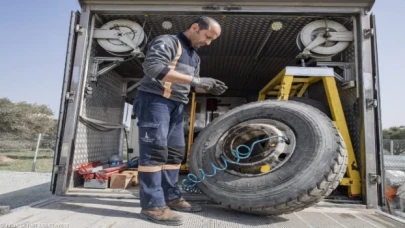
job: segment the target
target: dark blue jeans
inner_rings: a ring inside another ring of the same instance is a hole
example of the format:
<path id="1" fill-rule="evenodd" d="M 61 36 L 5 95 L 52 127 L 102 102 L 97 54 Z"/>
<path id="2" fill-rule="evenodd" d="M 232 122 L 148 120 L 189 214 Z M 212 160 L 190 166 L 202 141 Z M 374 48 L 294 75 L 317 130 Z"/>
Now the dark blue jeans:
<path id="1" fill-rule="evenodd" d="M 140 90 L 135 98 L 133 107 L 138 119 L 139 137 L 139 157 L 138 174 L 140 186 L 140 202 L 142 208 L 157 207 L 164 206 L 166 201 L 177 199 L 182 196 L 178 187 L 178 178 L 180 166 L 185 154 L 184 117 L 184 105 L 185 104 L 167 99 L 161 96 L 141 91 Z"/>

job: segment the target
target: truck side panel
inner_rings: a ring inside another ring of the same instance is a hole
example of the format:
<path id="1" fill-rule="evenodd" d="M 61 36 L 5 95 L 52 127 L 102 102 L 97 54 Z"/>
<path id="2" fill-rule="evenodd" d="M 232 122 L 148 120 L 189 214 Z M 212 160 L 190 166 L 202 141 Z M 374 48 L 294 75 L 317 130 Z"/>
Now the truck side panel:
<path id="1" fill-rule="evenodd" d="M 52 176 L 50 188 L 51 193 L 55 187 L 56 173 L 58 170 L 58 166 L 55 166 L 59 163 L 60 149 L 60 140 L 63 136 L 63 132 L 66 116 L 66 104 L 67 98 L 66 100 L 67 91 L 70 91 L 71 76 L 72 76 L 73 61 L 75 54 L 75 49 L 77 41 L 77 33 L 75 32 L 76 26 L 80 18 L 80 13 L 71 11 L 71 16 L 68 39 L 66 56 L 65 63 L 64 76 L 62 88 L 59 113 L 58 124 L 58 129 L 56 141 L 56 152 L 54 158 Z"/>
<path id="2" fill-rule="evenodd" d="M 84 70 L 85 56 L 88 39 L 89 11 L 86 11 L 81 14 L 79 22 L 80 26 L 76 26 L 77 38 L 77 43 L 75 49 L 75 54 L 70 85 L 67 94 L 68 100 L 66 106 L 66 112 L 63 125 L 65 126 L 61 135 L 63 135 L 59 140 L 60 145 L 56 152 L 58 156 L 57 160 L 54 162 L 57 168 L 54 172 L 57 176 L 55 177 L 53 193 L 57 195 L 63 194 L 66 188 L 70 171 L 71 158 L 73 146 L 77 123 L 78 116 L 77 114 L 79 110 L 81 98 L 83 78 L 82 77 Z"/>
<path id="3" fill-rule="evenodd" d="M 375 117 L 374 96 L 374 89 L 375 91 L 373 76 L 373 69 L 372 52 L 373 44 L 371 39 L 372 35 L 371 19 L 369 14 L 361 16 L 361 38 L 360 36 L 361 46 L 360 44 L 362 58 L 361 65 L 359 86 L 360 90 L 360 103 L 362 108 L 361 113 L 362 118 L 361 139 L 362 144 L 361 149 L 363 157 L 362 160 L 362 165 L 363 169 L 362 176 L 363 196 L 366 196 L 365 203 L 368 207 L 378 208 L 378 193 L 376 177 L 377 179 L 377 165 Z"/>

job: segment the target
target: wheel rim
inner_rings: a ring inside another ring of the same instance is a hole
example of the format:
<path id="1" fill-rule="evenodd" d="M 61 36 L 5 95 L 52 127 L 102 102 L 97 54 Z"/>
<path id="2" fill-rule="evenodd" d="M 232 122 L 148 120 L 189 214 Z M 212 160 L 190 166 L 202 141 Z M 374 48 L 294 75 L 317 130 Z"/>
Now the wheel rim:
<path id="1" fill-rule="evenodd" d="M 217 144 L 216 156 L 218 163 L 223 168 L 227 166 L 225 171 L 239 176 L 252 176 L 263 175 L 275 171 L 287 162 L 291 157 L 295 148 L 296 139 L 292 130 L 286 125 L 276 120 L 262 119 L 256 119 L 241 123 L 231 128 L 225 132 L 219 140 Z M 224 157 L 227 161 L 225 165 L 223 161 Z M 238 155 L 234 152 L 238 150 Z M 238 159 L 239 157 L 239 162 L 235 164 Z M 261 143 L 254 143 L 259 141 Z"/>

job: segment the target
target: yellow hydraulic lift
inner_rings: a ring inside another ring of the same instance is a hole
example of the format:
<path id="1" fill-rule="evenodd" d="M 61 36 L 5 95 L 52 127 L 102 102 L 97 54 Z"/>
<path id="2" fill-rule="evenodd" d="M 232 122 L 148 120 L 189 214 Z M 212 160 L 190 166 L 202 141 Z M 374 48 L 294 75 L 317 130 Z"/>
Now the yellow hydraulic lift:
<path id="1" fill-rule="evenodd" d="M 320 81 L 323 82 L 332 116 L 333 121 L 339 130 L 345 142 L 348 152 L 348 165 L 346 174 L 341 183 L 342 186 L 348 186 L 349 197 L 361 196 L 361 182 L 359 170 L 355 169 L 358 167 L 347 125 L 342 106 L 335 80 L 333 69 L 329 68 L 309 67 L 286 67 L 259 92 L 258 100 L 265 100 L 267 96 L 278 96 L 278 100 L 287 100 L 291 96 L 302 97 L 310 85 Z M 190 119 L 190 124 L 186 157 L 186 161 L 181 167 L 181 171 L 188 171 L 189 165 L 189 158 L 194 137 L 194 127 L 196 107 L 196 97 L 195 93 L 192 93 Z"/>
<path id="2" fill-rule="evenodd" d="M 361 182 L 359 170 L 354 167 L 358 167 L 346 120 L 344 114 L 334 75 L 333 69 L 329 68 L 311 67 L 286 67 L 259 92 L 258 100 L 265 100 L 268 95 L 278 96 L 278 100 L 288 100 L 289 96 L 293 96 L 302 97 L 305 92 L 310 85 L 320 81 L 322 81 L 324 86 L 333 121 L 339 130 L 345 142 L 348 152 L 348 164 L 346 174 L 340 185 L 344 186 L 348 186 L 349 197 L 360 196 L 361 194 Z"/>
<path id="3" fill-rule="evenodd" d="M 189 158 L 191 151 L 191 147 L 193 142 L 194 136 L 194 126 L 196 110 L 196 95 L 194 92 L 192 93 L 191 104 L 190 118 L 189 131 L 188 140 L 186 154 L 186 163 L 181 165 L 180 170 L 184 171 L 188 171 L 189 165 Z"/>

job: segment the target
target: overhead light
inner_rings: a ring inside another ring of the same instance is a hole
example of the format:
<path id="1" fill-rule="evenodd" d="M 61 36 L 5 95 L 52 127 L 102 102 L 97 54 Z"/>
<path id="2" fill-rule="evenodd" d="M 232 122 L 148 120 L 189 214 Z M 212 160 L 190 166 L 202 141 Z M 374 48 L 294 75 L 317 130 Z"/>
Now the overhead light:
<path id="1" fill-rule="evenodd" d="M 273 31 L 278 31 L 282 29 L 283 25 L 281 21 L 274 21 L 273 23 L 272 21 L 271 27 Z"/>
<path id="2" fill-rule="evenodd" d="M 164 22 L 163 20 L 162 27 L 167 30 L 171 29 L 173 25 L 172 25 L 171 21 L 167 20 L 165 20 Z"/>

